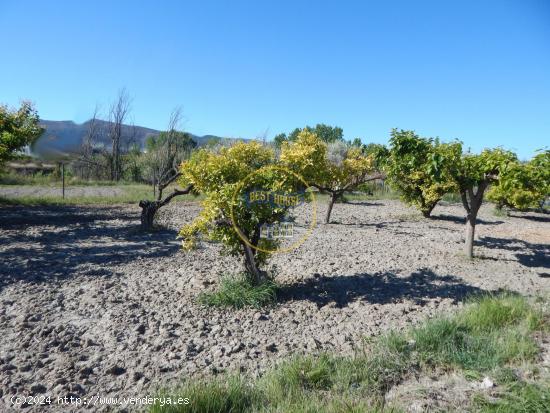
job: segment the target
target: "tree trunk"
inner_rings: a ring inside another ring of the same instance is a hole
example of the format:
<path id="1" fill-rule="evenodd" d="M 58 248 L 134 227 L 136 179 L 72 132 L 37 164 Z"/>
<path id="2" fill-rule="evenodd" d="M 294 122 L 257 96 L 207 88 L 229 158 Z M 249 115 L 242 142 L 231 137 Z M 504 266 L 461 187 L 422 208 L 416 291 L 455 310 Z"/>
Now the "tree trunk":
<path id="1" fill-rule="evenodd" d="M 332 213 L 333 206 L 338 197 L 339 196 L 335 193 L 331 193 L 329 201 L 326 215 L 325 220 L 325 224 L 328 224 L 330 221 L 331 211 Z"/>
<path id="2" fill-rule="evenodd" d="M 189 184 L 189 186 L 182 190 L 176 189 L 169 195 L 163 200 L 161 200 L 162 194 L 162 189 L 163 188 L 159 187 L 158 199 L 155 201 L 143 200 L 139 202 L 139 206 L 142 208 L 141 219 L 141 228 L 146 231 L 149 231 L 153 229 L 154 219 L 157 211 L 163 206 L 167 204 L 175 197 L 180 195 L 184 195 L 189 193 L 193 190 L 193 186 Z"/>
<path id="3" fill-rule="evenodd" d="M 258 268 L 256 264 L 255 257 L 255 252 L 247 243 L 243 243 L 244 250 L 245 254 L 244 258 L 244 262 L 246 274 L 249 279 L 253 285 L 259 285 L 263 282 L 264 278 L 264 274 Z"/>
<path id="4" fill-rule="evenodd" d="M 422 214 L 425 218 L 430 218 L 431 216 L 431 214 L 436 205 L 436 203 L 435 203 L 430 206 L 427 206 L 421 210 Z"/>
<path id="5" fill-rule="evenodd" d="M 485 189 L 487 185 L 484 181 L 478 185 L 475 195 L 472 188 L 468 189 L 469 203 L 469 209 L 467 209 L 466 235 L 465 246 L 465 252 L 467 257 L 471 259 L 473 258 L 473 250 L 475 231 L 477 216 L 479 210 L 483 201 L 483 197 Z"/>
<path id="6" fill-rule="evenodd" d="M 468 214 L 466 225 L 465 251 L 466 256 L 470 259 L 474 258 L 473 257 L 473 248 L 475 232 L 476 217 Z"/>
<path id="7" fill-rule="evenodd" d="M 143 200 L 138 204 L 142 208 L 141 217 L 141 229 L 145 231 L 150 231 L 153 229 L 154 219 L 157 212 L 161 205 L 160 201 L 154 201 Z"/>

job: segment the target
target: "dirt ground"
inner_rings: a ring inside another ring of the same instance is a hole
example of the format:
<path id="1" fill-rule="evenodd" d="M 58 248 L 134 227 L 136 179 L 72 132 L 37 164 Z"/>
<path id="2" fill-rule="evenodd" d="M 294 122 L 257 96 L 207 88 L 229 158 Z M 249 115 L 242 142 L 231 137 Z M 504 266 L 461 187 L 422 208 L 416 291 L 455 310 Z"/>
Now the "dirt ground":
<path id="1" fill-rule="evenodd" d="M 178 384 L 179 379 L 229 370 L 258 374 L 278 360 L 300 352 L 332 351 L 351 354 L 364 337 L 411 325 L 433 315 L 454 311 L 467 295 L 505 289 L 532 296 L 550 294 L 550 215 L 514 213 L 512 217 L 495 217 L 491 205 L 483 205 L 477 229 L 475 251 L 477 258 L 470 262 L 462 255 L 464 211 L 460 205 L 439 205 L 429 220 L 397 201 L 369 201 L 335 205 L 332 225 L 318 225 L 304 244 L 290 253 L 273 255 L 272 263 L 283 286 L 278 306 L 263 310 L 226 310 L 201 307 L 195 299 L 202 290 L 216 288 L 220 275 L 240 272 L 242 264 L 234 258 L 220 255 L 220 246 L 208 243 L 193 252 L 183 252 L 175 230 L 198 214 L 199 204 L 181 203 L 168 206 L 161 220 L 169 228 L 149 235 L 139 232 L 139 206 L 93 207 L 0 207 L 0 411 L 11 408 L 10 397 L 41 394 L 54 398 L 72 395 L 83 397 L 153 397 L 158 386 Z M 30 405 L 25 411 L 71 411 L 65 406 L 53 405 L 49 410 Z M 104 411 L 114 406 L 86 406 L 92 411 Z M 325 205 L 319 205 L 319 215 L 323 214 Z"/>

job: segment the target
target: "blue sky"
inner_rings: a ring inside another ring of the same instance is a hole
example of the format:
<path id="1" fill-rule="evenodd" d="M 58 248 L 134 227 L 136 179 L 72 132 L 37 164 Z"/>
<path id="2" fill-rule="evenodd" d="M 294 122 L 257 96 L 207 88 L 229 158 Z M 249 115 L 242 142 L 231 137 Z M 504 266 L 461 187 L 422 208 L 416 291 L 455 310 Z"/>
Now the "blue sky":
<path id="1" fill-rule="evenodd" d="M 171 108 L 181 104 L 186 118 L 185 129 L 193 133 L 240 137 L 272 136 L 308 124 L 325 123 L 343 127 L 346 140 L 361 137 L 364 142 L 387 142 L 391 128 L 413 129 L 423 136 L 438 136 L 444 140 L 459 139 L 475 151 L 499 145 L 517 151 L 522 159 L 531 157 L 535 150 L 550 144 L 550 0 L 504 1 L 362 1 L 352 2 L 250 1 L 190 2 L 70 1 L 41 2 L 0 0 L 0 33 L 3 38 L 0 69 L 0 102 L 15 106 L 22 98 L 34 101 L 43 119 L 86 121 L 98 102 L 105 108 L 121 87 L 126 87 L 133 98 L 132 119 L 136 124 L 160 129 L 165 128 Z"/>

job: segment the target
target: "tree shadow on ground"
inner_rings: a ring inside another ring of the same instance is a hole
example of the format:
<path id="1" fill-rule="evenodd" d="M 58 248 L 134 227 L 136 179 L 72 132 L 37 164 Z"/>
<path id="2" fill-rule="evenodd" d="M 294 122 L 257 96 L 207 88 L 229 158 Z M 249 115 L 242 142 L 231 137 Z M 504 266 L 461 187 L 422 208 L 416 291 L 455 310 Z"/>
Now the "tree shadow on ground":
<path id="1" fill-rule="evenodd" d="M 95 211 L 91 208 L 68 207 L 62 206 L 53 208 L 35 207 L 20 211 L 0 211 L 0 283 L 0 291 L 6 286 L 15 282 L 27 282 L 31 283 L 65 279 L 80 275 L 109 277 L 116 274 L 116 266 L 136 260 L 168 256 L 175 253 L 180 247 L 176 241 L 176 231 L 162 230 L 151 233 L 140 232 L 138 224 L 138 215 L 118 208 L 103 208 Z"/>
<path id="2" fill-rule="evenodd" d="M 353 200 L 354 199 L 346 201 L 346 203 L 354 205 L 371 206 L 383 206 L 384 204 L 380 202 L 372 201 L 364 200 L 366 201 L 361 201 Z"/>
<path id="3" fill-rule="evenodd" d="M 10 230 L 23 229 L 34 226 L 61 226 L 73 224 L 84 224 L 97 221 L 114 219 L 126 221 L 135 221 L 138 213 L 132 213 L 126 209 L 122 209 L 115 207 L 101 207 L 79 206 L 68 205 L 66 206 L 12 206 L 0 208 L 0 229 Z"/>
<path id="4" fill-rule="evenodd" d="M 544 244 L 532 243 L 522 240 L 514 238 L 514 239 L 499 238 L 493 237 L 481 237 L 475 244 L 481 246 L 491 249 L 500 249 L 513 252 L 518 262 L 527 267 L 537 267 L 550 268 L 550 244 Z"/>
<path id="5" fill-rule="evenodd" d="M 523 219 L 525 219 L 537 222 L 541 222 L 545 223 L 550 222 L 550 216 L 529 215 L 517 215 L 509 214 L 509 217 Z"/>
<path id="6" fill-rule="evenodd" d="M 420 269 L 405 277 L 401 277 L 389 272 L 370 274 L 363 273 L 346 276 L 337 276 L 331 277 L 319 276 L 299 283 L 282 286 L 280 293 L 280 301 L 306 300 L 314 302 L 319 308 L 332 303 L 339 308 L 345 307 L 356 301 L 366 301 L 370 303 L 383 304 L 393 303 L 397 300 L 409 299 L 420 305 L 424 305 L 429 299 L 438 298 L 450 298 L 455 302 L 461 301 L 468 296 L 484 293 L 488 291 L 467 284 L 460 278 L 450 275 L 439 275 L 428 269 Z"/>
<path id="7" fill-rule="evenodd" d="M 402 222 L 396 221 L 388 221 L 371 223 L 369 222 L 342 222 L 335 220 L 330 220 L 332 221 L 328 224 L 338 225 L 351 226 L 362 228 L 363 227 L 373 227 L 381 229 L 381 228 L 385 228 L 391 225 L 399 224 Z"/>
<path id="8" fill-rule="evenodd" d="M 466 224 L 466 218 L 464 217 L 442 214 L 444 215 L 432 215 L 429 219 L 436 221 L 444 221 L 453 222 L 459 224 Z M 488 221 L 483 219 L 477 218 L 477 224 L 490 225 L 499 225 L 505 222 L 500 220 L 498 221 Z"/>

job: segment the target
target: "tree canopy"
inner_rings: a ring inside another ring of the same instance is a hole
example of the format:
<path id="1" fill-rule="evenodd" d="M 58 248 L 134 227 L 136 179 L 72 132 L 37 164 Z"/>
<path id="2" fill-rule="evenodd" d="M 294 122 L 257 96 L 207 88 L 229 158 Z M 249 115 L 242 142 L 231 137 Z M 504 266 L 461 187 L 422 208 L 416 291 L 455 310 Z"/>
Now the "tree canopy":
<path id="1" fill-rule="evenodd" d="M 511 162 L 505 170 L 500 175 L 497 183 L 493 184 L 487 194 L 487 198 L 495 203 L 499 209 L 505 206 L 515 209 L 521 210 L 525 210 L 529 208 L 541 208 L 549 195 L 550 197 L 550 151 L 547 150 L 536 155 L 533 159 L 528 162 Z"/>
<path id="2" fill-rule="evenodd" d="M 25 145 L 30 145 L 35 142 L 38 137 L 42 134 L 43 130 L 39 124 L 39 117 L 37 112 L 31 103 L 24 101 L 19 109 L 13 111 L 4 105 L 0 105 L 0 163 L 5 161 L 13 157 L 15 151 L 22 149 Z"/>
<path id="3" fill-rule="evenodd" d="M 305 130 L 314 134 L 322 141 L 326 143 L 334 142 L 343 140 L 343 129 L 337 126 L 331 126 L 324 124 L 318 124 L 314 127 L 306 126 L 302 129 L 298 128 L 294 129 L 288 136 L 284 133 L 279 134 L 273 138 L 276 146 L 281 146 L 283 142 L 288 141 L 293 142 L 297 140 L 301 132 Z"/>
<path id="4" fill-rule="evenodd" d="M 330 195 L 325 222 L 329 222 L 334 202 L 341 197 L 346 191 L 350 191 L 371 178 L 369 174 L 373 172 L 374 159 L 372 155 L 365 155 L 361 149 L 342 140 L 335 141 L 328 144 L 321 139 L 311 130 L 303 129 L 294 141 L 284 142 L 281 148 L 281 162 L 301 175 L 309 184 Z"/>
<path id="5" fill-rule="evenodd" d="M 240 142 L 228 148 L 222 148 L 216 153 L 203 149 L 196 151 L 189 160 L 183 162 L 180 168 L 181 176 L 180 181 L 181 185 L 192 185 L 195 190 L 204 195 L 201 212 L 192 223 L 183 227 L 179 234 L 186 249 L 195 247 L 201 236 L 212 241 L 221 242 L 229 254 L 244 257 L 245 270 L 252 282 L 259 283 L 263 276 L 260 268 L 266 261 L 271 251 L 275 249 L 280 241 L 276 239 L 260 238 L 261 225 L 273 223 L 281 219 L 287 211 L 285 207 L 268 202 L 260 203 L 248 202 L 246 195 L 255 188 L 282 194 L 295 192 L 304 185 L 291 174 L 287 173 L 276 164 L 274 151 L 258 142 Z"/>
<path id="6" fill-rule="evenodd" d="M 399 191 L 403 200 L 410 205 L 416 206 L 424 216 L 429 217 L 434 207 L 446 193 L 454 191 L 458 189 L 453 172 L 460 161 L 462 153 L 462 146 L 460 142 L 442 143 L 437 139 L 423 138 L 411 131 L 393 129 L 391 133 L 390 146 L 384 166 L 390 185 Z M 372 148 L 380 151 L 377 157 L 381 162 L 380 153 L 387 154 L 380 148 Z"/>

